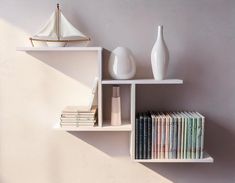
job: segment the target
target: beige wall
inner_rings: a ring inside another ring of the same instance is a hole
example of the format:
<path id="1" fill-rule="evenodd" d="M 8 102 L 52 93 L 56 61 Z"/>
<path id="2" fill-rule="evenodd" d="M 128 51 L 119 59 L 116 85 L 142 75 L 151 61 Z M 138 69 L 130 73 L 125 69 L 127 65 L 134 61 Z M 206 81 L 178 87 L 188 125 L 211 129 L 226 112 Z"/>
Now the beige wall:
<path id="1" fill-rule="evenodd" d="M 206 140 L 206 147 L 208 151 L 215 159 L 215 164 L 140 164 L 131 162 L 128 157 L 128 134 L 124 132 L 86 133 L 78 133 L 56 132 L 51 129 L 52 125 L 58 121 L 60 112 L 64 105 L 70 104 L 82 100 L 77 94 L 81 89 L 79 84 L 74 74 L 76 61 L 63 63 L 50 60 L 45 54 L 44 58 L 15 51 L 16 46 L 28 45 L 28 36 L 34 33 L 47 19 L 58 1 L 14 0 L 1 0 L 0 7 L 0 183 L 85 183 L 153 182 L 195 183 L 200 182 L 218 183 L 235 182 L 235 147 L 234 143 L 235 135 L 235 98 L 234 94 L 235 86 L 234 82 L 235 34 L 235 1 L 231 0 L 163 0 L 132 0 L 119 1 L 111 0 L 80 0 L 60 1 L 65 15 L 82 31 L 90 35 L 93 41 L 91 45 L 102 46 L 110 51 L 119 45 L 129 47 L 135 55 L 137 66 L 137 77 L 152 77 L 150 62 L 150 52 L 156 38 L 157 24 L 163 24 L 165 28 L 165 38 L 171 55 L 168 78 L 182 78 L 185 82 L 183 86 L 151 86 L 137 88 L 137 109 L 197 110 L 207 116 Z M 86 86 L 82 89 L 86 92 Z"/>

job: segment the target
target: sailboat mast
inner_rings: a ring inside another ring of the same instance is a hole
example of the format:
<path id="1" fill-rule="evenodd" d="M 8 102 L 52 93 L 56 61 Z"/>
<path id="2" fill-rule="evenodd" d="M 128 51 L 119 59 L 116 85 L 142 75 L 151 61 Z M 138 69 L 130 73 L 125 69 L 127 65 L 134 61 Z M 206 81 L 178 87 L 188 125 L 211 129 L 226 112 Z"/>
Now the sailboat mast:
<path id="1" fill-rule="evenodd" d="M 58 3 L 57 5 L 57 37 L 59 41 L 60 39 L 60 8 Z"/>

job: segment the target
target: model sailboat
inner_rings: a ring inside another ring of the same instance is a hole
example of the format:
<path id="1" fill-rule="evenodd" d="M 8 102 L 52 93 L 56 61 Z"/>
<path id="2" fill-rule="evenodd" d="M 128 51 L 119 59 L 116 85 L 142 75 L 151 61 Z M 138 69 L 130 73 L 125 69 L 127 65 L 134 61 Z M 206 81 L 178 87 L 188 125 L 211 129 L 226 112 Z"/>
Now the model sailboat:
<path id="1" fill-rule="evenodd" d="M 90 40 L 90 38 L 86 36 L 74 27 L 65 17 L 62 13 L 60 9 L 59 4 L 57 4 L 57 8 L 53 13 L 48 21 L 41 29 L 41 30 L 32 37 L 30 39 L 32 46 L 34 46 L 34 41 L 46 42 L 48 46 L 65 46 L 70 42 L 77 42 L 81 43 L 82 42 L 87 42 L 87 44 Z"/>

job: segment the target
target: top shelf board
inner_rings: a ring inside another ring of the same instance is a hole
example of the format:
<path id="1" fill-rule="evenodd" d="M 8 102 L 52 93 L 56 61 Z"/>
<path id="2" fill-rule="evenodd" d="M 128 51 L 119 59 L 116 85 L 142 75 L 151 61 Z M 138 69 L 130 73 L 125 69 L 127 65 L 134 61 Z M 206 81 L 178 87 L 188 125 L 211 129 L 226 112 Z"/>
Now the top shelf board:
<path id="1" fill-rule="evenodd" d="M 102 80 L 102 84 L 183 84 L 183 80 L 177 79 L 170 79 L 162 80 L 146 79 L 135 79 L 133 80 Z"/>
<path id="2" fill-rule="evenodd" d="M 34 51 L 38 51 L 36 52 L 41 51 L 101 51 L 102 49 L 102 47 L 17 47 L 16 50 L 19 51 L 27 51 L 25 52 Z"/>

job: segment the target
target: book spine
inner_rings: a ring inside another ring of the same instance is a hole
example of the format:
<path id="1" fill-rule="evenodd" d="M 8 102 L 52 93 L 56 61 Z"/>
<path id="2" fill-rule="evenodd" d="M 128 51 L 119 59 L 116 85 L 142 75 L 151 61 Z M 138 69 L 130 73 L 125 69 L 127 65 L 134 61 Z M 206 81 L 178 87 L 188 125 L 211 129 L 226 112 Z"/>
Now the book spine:
<path id="1" fill-rule="evenodd" d="M 196 135 L 197 133 L 196 138 L 196 159 L 199 159 L 200 157 L 201 142 L 202 130 L 202 119 L 200 118 L 198 118 L 197 123 L 197 130 Z"/>
<path id="2" fill-rule="evenodd" d="M 189 118 L 188 129 L 187 144 L 187 159 L 190 159 L 191 157 L 192 142 L 192 118 L 191 117 Z"/>
<path id="3" fill-rule="evenodd" d="M 196 123 L 197 120 L 194 116 L 192 126 L 192 157 L 190 158 L 195 159 L 196 157 L 196 125 L 197 121 Z"/>
<path id="4" fill-rule="evenodd" d="M 140 124 L 138 116 L 137 115 L 135 122 L 135 159 L 139 159 L 139 126 Z"/>
<path id="5" fill-rule="evenodd" d="M 201 141 L 201 149 L 200 158 L 202 159 L 203 158 L 204 146 L 204 138 L 205 124 L 205 119 L 206 118 L 202 117 L 202 128 Z"/>
<path id="6" fill-rule="evenodd" d="M 162 121 L 161 126 L 161 159 L 164 159 L 165 157 L 165 120 L 162 116 L 161 121 Z"/>
<path id="7" fill-rule="evenodd" d="M 177 129 L 177 159 L 180 159 L 181 157 L 181 118 L 178 118 Z"/>
<path id="8" fill-rule="evenodd" d="M 170 123 L 170 137 L 169 152 L 169 158 L 172 159 L 173 157 L 173 120 L 171 116 Z"/>
<path id="9" fill-rule="evenodd" d="M 169 123 L 168 116 L 165 120 L 167 121 L 165 121 L 166 127 L 165 136 L 166 134 L 165 141 L 165 158 L 168 159 L 169 157 Z"/>
<path id="10" fill-rule="evenodd" d="M 152 122 L 151 117 L 147 117 L 148 122 L 148 126 L 147 139 L 147 159 L 151 159 L 152 153 Z"/>
<path id="11" fill-rule="evenodd" d="M 155 125 L 155 145 L 154 143 L 155 149 L 154 158 L 157 159 L 158 145 L 157 146 L 158 140 L 158 122 L 156 118 L 155 117 L 154 115 L 155 123 L 154 121 Z"/>
<path id="12" fill-rule="evenodd" d="M 174 117 L 173 120 L 174 118 L 173 127 L 173 157 L 171 158 L 176 159 L 177 157 L 177 118 Z"/>
<path id="13" fill-rule="evenodd" d="M 144 131 L 144 122 L 142 114 L 139 118 L 139 124 L 140 122 L 139 127 L 139 159 L 143 159 L 143 151 L 144 137 L 144 133 L 143 135 Z"/>
<path id="14" fill-rule="evenodd" d="M 159 116 L 158 115 L 157 120 L 158 126 L 157 124 L 158 128 L 158 138 L 157 141 L 158 139 L 157 144 L 157 158 L 160 159 L 161 157 L 161 121 Z"/>
<path id="15" fill-rule="evenodd" d="M 156 132 L 155 127 L 155 120 L 153 115 L 151 116 L 152 122 L 152 154 L 150 155 L 152 155 L 151 159 L 155 159 L 155 144 L 156 144 L 155 140 L 156 140 L 155 136 Z"/>
<path id="16" fill-rule="evenodd" d="M 148 120 L 147 116 L 144 116 L 144 127 L 143 134 L 144 138 L 143 145 L 143 159 L 147 159 L 147 155 L 148 147 L 147 148 L 148 144 Z"/>
<path id="17" fill-rule="evenodd" d="M 185 124 L 185 120 L 187 120 L 183 117 L 182 116 L 181 129 L 181 159 L 185 158 L 184 157 L 184 131 L 185 127 L 184 129 Z"/>
<path id="18" fill-rule="evenodd" d="M 188 138 L 187 140 L 188 134 L 188 126 L 189 120 L 186 116 L 185 118 L 185 122 L 184 135 L 184 159 L 187 159 L 187 150 L 188 146 L 187 148 L 188 141 L 187 143 Z"/>

